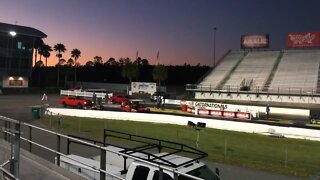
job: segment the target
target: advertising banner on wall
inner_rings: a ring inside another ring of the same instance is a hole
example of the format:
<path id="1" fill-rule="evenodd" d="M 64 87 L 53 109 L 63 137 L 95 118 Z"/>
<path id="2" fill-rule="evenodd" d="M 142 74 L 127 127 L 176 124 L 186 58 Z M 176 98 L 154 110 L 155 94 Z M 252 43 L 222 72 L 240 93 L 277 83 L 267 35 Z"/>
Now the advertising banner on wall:
<path id="1" fill-rule="evenodd" d="M 248 48 L 268 48 L 269 46 L 269 36 L 268 34 L 265 34 L 261 35 L 242 35 L 241 38 L 241 48 L 245 49 Z"/>
<path id="2" fill-rule="evenodd" d="M 298 33 L 289 33 L 288 35 L 287 44 L 289 48 L 302 47 L 316 47 L 320 46 L 320 32 L 300 32 Z"/>

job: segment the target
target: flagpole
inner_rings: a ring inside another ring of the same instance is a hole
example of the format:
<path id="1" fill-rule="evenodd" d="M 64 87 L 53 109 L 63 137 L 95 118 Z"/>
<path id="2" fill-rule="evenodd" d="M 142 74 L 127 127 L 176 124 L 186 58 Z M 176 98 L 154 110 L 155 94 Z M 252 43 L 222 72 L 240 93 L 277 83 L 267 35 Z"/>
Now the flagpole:
<path id="1" fill-rule="evenodd" d="M 159 51 L 158 49 L 157 56 L 157 61 L 159 65 Z"/>

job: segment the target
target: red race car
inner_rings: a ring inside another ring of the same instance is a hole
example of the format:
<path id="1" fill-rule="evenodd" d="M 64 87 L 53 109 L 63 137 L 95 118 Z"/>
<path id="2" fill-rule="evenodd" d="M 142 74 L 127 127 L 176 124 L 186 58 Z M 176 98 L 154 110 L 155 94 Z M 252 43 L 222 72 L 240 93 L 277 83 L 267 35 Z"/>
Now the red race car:
<path id="1" fill-rule="evenodd" d="M 109 100 L 111 102 L 114 104 L 118 103 L 119 104 L 120 104 L 124 101 L 130 100 L 129 99 L 127 96 L 123 95 L 114 95 L 110 97 Z"/>
<path id="2" fill-rule="evenodd" d="M 132 100 L 123 101 L 121 105 L 122 110 L 126 111 L 127 112 L 150 112 L 150 110 L 147 106 L 146 108 L 145 102 L 144 100 L 134 99 L 130 99 Z"/>
<path id="3" fill-rule="evenodd" d="M 84 99 L 80 97 L 72 96 L 65 96 L 67 97 L 60 98 L 59 101 L 64 107 L 70 106 L 72 107 L 76 107 L 80 109 L 91 109 L 93 104 L 92 101 Z"/>

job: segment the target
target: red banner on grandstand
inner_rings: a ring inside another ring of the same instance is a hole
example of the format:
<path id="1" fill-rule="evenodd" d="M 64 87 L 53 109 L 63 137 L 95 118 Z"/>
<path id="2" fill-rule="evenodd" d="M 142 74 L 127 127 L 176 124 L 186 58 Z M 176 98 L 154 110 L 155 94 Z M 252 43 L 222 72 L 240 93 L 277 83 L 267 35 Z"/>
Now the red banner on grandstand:
<path id="1" fill-rule="evenodd" d="M 267 34 L 263 35 L 242 35 L 241 38 L 241 48 L 268 48 L 269 46 L 269 35 Z"/>
<path id="2" fill-rule="evenodd" d="M 296 47 L 315 47 L 320 46 L 320 32 L 303 32 L 299 33 L 289 33 L 288 35 L 288 39 L 287 43 L 289 48 Z"/>

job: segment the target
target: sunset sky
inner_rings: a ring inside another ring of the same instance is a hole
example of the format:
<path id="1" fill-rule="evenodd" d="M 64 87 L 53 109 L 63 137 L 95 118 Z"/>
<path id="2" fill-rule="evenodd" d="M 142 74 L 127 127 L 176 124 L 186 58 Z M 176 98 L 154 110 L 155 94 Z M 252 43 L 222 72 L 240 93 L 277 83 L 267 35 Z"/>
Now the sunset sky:
<path id="1" fill-rule="evenodd" d="M 270 49 L 276 49 L 285 48 L 287 33 L 292 32 L 320 32 L 319 16 L 320 6 L 320 0 L 269 0 L 265 1 L 249 0 L 227 0 L 221 1 L 213 0 L 82 0 L 0 0 L 0 22 L 27 26 L 37 28 L 49 36 L 43 41 L 52 46 L 58 43 L 63 43 L 68 51 L 62 55 L 66 59 L 71 58 L 70 51 L 76 47 L 83 53 L 79 60 L 83 64 L 97 55 L 102 57 L 104 62 L 111 57 L 117 58 L 126 57 L 135 59 L 137 50 L 140 57 L 148 59 L 151 64 L 157 64 L 157 52 L 159 51 L 159 63 L 172 65 L 188 63 L 193 65 L 200 64 L 212 65 L 213 59 L 213 28 L 217 26 L 216 37 L 216 60 L 230 49 L 236 50 L 240 48 L 240 35 L 245 34 L 270 34 Z M 52 65 L 58 62 L 53 51 L 48 64 Z"/>

